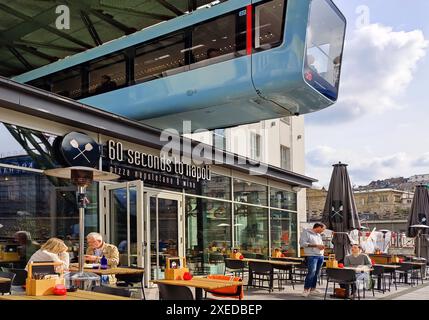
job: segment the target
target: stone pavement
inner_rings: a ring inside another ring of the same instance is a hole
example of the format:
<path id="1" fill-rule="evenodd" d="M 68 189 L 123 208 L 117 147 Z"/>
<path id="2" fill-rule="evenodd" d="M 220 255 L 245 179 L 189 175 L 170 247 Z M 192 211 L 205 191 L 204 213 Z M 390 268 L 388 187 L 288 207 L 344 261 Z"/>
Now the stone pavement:
<path id="1" fill-rule="evenodd" d="M 253 288 L 244 288 L 244 300 L 323 300 L 326 286 L 326 280 L 323 280 L 323 283 L 318 285 L 319 294 L 312 294 L 307 297 L 302 297 L 303 287 L 302 282 L 295 283 L 295 289 L 293 290 L 290 284 L 285 285 L 283 290 L 276 289 L 270 293 L 266 290 Z M 375 290 L 375 296 L 373 297 L 372 291 L 365 291 L 365 299 L 364 299 L 361 291 L 361 300 L 429 300 L 429 280 L 425 280 L 423 286 L 421 283 L 412 287 L 408 284 L 400 283 L 397 284 L 397 291 L 392 283 L 391 290 L 384 293 Z M 158 289 L 156 287 L 145 290 L 147 300 L 158 300 Z M 333 285 L 331 282 L 328 289 L 327 300 L 342 300 L 337 298 L 331 298 L 330 296 L 333 292 Z M 216 299 L 226 300 L 226 299 L 214 297 Z M 208 298 L 212 297 L 209 293 Z"/>

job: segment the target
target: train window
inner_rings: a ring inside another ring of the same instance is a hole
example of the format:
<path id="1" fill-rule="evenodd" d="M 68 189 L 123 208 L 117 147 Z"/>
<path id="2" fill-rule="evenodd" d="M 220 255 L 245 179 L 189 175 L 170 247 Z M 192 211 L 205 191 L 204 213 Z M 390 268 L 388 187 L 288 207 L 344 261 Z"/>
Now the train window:
<path id="1" fill-rule="evenodd" d="M 29 82 L 28 83 L 28 84 L 37 88 L 42 89 L 48 91 L 52 90 L 51 89 L 49 85 L 46 80 L 46 78 L 40 78 L 38 79 L 33 80 Z"/>
<path id="2" fill-rule="evenodd" d="M 246 17 L 237 12 L 197 25 L 192 32 L 192 47 L 189 49 L 191 54 L 191 69 L 202 67 L 211 64 L 232 59 L 238 56 L 245 54 L 245 47 Z"/>
<path id="3" fill-rule="evenodd" d="M 262 4 L 255 7 L 255 49 L 260 50 L 268 50 L 281 44 L 283 39 L 284 19 L 285 12 L 286 12 L 284 0 L 273 0 Z"/>
<path id="4" fill-rule="evenodd" d="M 307 29 L 307 48 L 305 77 L 308 82 L 330 98 L 336 100 L 337 93 L 329 90 L 328 85 L 338 90 L 342 55 L 345 31 L 345 21 L 338 11 L 330 1 L 324 0 L 313 0 L 311 4 L 308 28 Z"/>
<path id="5" fill-rule="evenodd" d="M 105 56 L 100 59 L 90 63 L 89 70 L 89 94 L 94 95 L 110 91 L 122 86 L 126 85 L 126 65 L 125 58 L 123 54 L 117 54 L 110 56 Z"/>
<path id="6" fill-rule="evenodd" d="M 185 46 L 184 35 L 181 33 L 165 38 L 156 40 L 150 43 L 144 45 L 136 49 L 136 53 L 134 62 L 135 82 L 139 83 L 179 73 L 185 71 Z"/>
<path id="7" fill-rule="evenodd" d="M 82 94 L 81 85 L 81 70 L 80 65 L 79 67 L 75 67 L 68 69 L 66 69 L 56 73 L 49 77 L 47 81 L 50 85 L 51 91 L 57 94 L 74 99 L 80 98 Z"/>

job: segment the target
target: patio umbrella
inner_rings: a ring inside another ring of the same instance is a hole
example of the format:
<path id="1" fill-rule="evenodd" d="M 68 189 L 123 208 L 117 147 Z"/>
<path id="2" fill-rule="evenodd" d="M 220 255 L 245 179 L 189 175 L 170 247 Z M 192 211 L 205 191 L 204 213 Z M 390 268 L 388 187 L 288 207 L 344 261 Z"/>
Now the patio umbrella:
<path id="1" fill-rule="evenodd" d="M 429 256 L 429 228 L 417 228 L 411 226 L 416 225 L 429 226 L 429 193 L 427 187 L 423 185 L 416 186 L 411 208 L 408 218 L 407 225 L 407 237 L 417 237 L 420 231 L 421 235 L 419 241 L 420 239 L 420 256 L 427 260 Z M 417 255 L 418 245 L 418 240 L 415 247 L 416 253 Z"/>
<path id="2" fill-rule="evenodd" d="M 342 164 L 340 161 L 338 164 L 334 164 L 333 167 L 334 167 L 330 182 L 327 196 L 322 216 L 322 222 L 331 230 L 335 232 L 332 241 L 334 247 L 334 251 L 337 260 L 342 261 L 347 254 L 350 254 L 350 239 L 347 233 L 352 230 L 361 228 L 352 188 L 347 170 L 347 164 Z"/>

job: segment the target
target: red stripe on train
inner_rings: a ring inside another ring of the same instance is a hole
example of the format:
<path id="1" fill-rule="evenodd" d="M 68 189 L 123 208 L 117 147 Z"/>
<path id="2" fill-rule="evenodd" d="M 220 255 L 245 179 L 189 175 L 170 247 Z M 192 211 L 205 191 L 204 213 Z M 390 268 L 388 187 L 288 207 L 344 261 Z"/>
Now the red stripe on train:
<path id="1" fill-rule="evenodd" d="M 252 15 L 252 5 L 248 5 L 246 9 L 247 15 L 247 30 L 246 34 L 247 36 L 246 47 L 246 51 L 247 55 L 250 55 L 252 52 L 252 44 L 253 46 L 252 40 L 253 36 Z"/>

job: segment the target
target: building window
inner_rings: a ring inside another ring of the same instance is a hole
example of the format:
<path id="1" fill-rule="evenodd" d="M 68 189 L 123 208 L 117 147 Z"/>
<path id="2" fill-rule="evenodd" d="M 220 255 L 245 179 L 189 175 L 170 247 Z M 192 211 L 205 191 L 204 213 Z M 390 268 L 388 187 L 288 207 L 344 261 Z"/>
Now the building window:
<path id="1" fill-rule="evenodd" d="M 290 152 L 290 148 L 282 145 L 280 147 L 280 154 L 281 160 L 280 158 L 281 168 L 287 170 L 291 170 Z"/>
<path id="2" fill-rule="evenodd" d="M 386 195 L 382 195 L 384 196 L 380 196 L 380 202 L 388 202 L 388 196 Z"/>
<path id="3" fill-rule="evenodd" d="M 297 209 L 297 194 L 294 192 L 287 191 L 271 187 L 270 190 L 270 207 L 291 210 L 296 211 Z"/>
<path id="4" fill-rule="evenodd" d="M 297 236 L 296 232 L 297 220 L 297 214 L 278 210 L 271 210 L 271 248 L 273 252 L 276 249 L 280 249 L 283 254 L 284 252 L 286 256 L 296 256 L 297 251 Z"/>
<path id="5" fill-rule="evenodd" d="M 213 146 L 218 149 L 223 150 L 227 149 L 226 148 L 226 142 L 225 129 L 215 129 L 213 132 Z"/>
<path id="6" fill-rule="evenodd" d="M 236 179 L 234 179 L 234 199 L 236 202 L 240 202 L 266 206 L 268 203 L 267 199 L 268 193 L 267 186 L 247 181 Z"/>
<path id="7" fill-rule="evenodd" d="M 258 160 L 262 159 L 261 158 L 261 135 L 253 132 L 251 132 L 250 139 L 250 155 L 251 159 Z"/>

